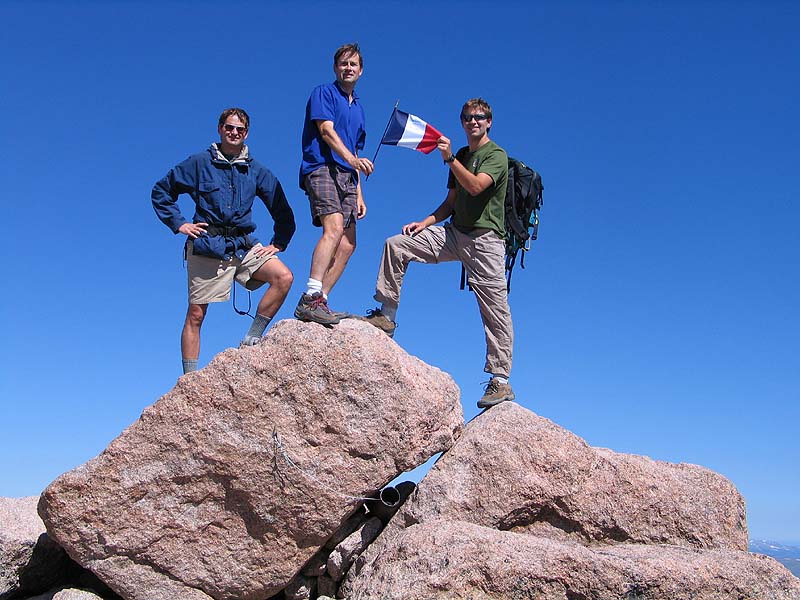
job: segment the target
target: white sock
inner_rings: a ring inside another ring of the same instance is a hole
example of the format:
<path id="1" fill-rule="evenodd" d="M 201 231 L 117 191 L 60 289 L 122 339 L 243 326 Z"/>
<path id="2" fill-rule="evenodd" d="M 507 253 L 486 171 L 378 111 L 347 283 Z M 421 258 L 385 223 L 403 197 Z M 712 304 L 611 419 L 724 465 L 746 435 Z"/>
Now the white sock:
<path id="1" fill-rule="evenodd" d="M 498 383 L 504 384 L 508 384 L 509 379 L 506 377 L 500 375 L 492 374 L 492 379 L 497 380 Z"/>
<path id="2" fill-rule="evenodd" d="M 307 294 L 312 295 L 317 292 L 322 293 L 322 282 L 318 280 L 312 279 L 314 278 L 309 278 L 307 282 Z"/>
<path id="3" fill-rule="evenodd" d="M 380 311 L 387 319 L 394 322 L 396 318 L 397 307 L 390 307 L 382 303 Z"/>

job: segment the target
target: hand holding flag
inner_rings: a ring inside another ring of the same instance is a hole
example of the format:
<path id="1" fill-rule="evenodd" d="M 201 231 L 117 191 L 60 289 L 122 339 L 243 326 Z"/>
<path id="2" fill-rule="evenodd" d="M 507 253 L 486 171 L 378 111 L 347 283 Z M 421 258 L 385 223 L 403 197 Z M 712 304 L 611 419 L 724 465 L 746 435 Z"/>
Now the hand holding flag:
<path id="1" fill-rule="evenodd" d="M 382 145 L 394 145 L 414 149 L 427 154 L 437 148 L 439 139 L 443 137 L 441 133 L 429 124 L 417 116 L 398 110 L 399 100 L 395 106 L 383 135 L 379 143 L 372 161 L 374 163 Z"/>

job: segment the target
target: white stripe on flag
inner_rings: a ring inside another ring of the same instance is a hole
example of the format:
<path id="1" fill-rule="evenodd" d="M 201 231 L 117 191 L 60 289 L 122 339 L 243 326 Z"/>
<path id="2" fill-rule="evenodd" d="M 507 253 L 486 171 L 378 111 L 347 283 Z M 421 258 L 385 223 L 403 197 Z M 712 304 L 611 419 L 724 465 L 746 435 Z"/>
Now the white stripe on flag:
<path id="1" fill-rule="evenodd" d="M 409 114 L 404 132 L 397 144 L 399 146 L 415 149 L 423 139 L 426 128 L 426 122 L 416 116 Z"/>

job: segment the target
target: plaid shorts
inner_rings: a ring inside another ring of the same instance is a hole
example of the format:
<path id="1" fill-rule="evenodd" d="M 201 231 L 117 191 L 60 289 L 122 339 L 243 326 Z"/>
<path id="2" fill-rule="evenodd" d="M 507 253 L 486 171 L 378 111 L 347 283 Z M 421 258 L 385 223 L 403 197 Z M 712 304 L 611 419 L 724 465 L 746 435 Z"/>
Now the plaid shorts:
<path id="1" fill-rule="evenodd" d="M 304 182 L 304 188 L 309 198 L 313 226 L 321 227 L 320 217 L 327 214 L 342 213 L 345 229 L 355 224 L 357 213 L 357 188 L 353 173 L 336 166 L 324 166 L 306 175 Z"/>

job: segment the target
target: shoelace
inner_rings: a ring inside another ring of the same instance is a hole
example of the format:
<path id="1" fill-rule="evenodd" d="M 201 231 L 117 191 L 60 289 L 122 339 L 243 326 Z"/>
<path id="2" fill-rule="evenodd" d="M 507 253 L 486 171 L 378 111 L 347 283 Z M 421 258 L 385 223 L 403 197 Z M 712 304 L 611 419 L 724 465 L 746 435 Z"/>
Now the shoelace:
<path id="1" fill-rule="evenodd" d="M 379 308 L 374 308 L 376 309 L 368 309 L 367 312 L 367 317 L 383 316 Z"/>
<path id="2" fill-rule="evenodd" d="M 325 297 L 321 295 L 318 297 L 311 300 L 310 306 L 312 310 L 314 310 L 319 307 L 322 307 L 323 311 L 328 312 L 326 313 L 332 314 L 327 304 Z"/>
<path id="3" fill-rule="evenodd" d="M 483 389 L 485 394 L 490 394 L 499 391 L 499 386 L 498 382 L 492 379 L 487 382 L 481 382 L 487 386 Z"/>

